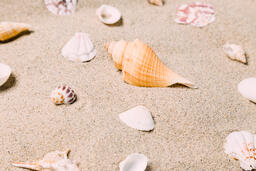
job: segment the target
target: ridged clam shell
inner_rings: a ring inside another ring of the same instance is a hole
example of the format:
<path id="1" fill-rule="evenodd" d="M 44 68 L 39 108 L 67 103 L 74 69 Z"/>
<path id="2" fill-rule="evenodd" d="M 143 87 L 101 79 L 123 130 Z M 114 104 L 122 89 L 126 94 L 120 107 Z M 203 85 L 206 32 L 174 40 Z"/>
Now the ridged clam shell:
<path id="1" fill-rule="evenodd" d="M 0 64 L 0 86 L 1 86 L 7 81 L 11 74 L 11 69 L 8 65 L 1 63 Z"/>
<path id="2" fill-rule="evenodd" d="M 238 85 L 238 90 L 242 95 L 243 96 L 253 102 L 256 103 L 256 77 L 250 77 L 252 78 L 248 78 L 241 81 Z"/>
<path id="3" fill-rule="evenodd" d="M 75 12 L 76 7 L 77 3 L 77 0 L 44 0 L 46 6 L 49 11 L 56 15 L 69 15 Z"/>
<path id="4" fill-rule="evenodd" d="M 60 86 L 56 88 L 56 89 L 52 91 L 51 96 L 51 100 L 52 98 L 53 103 L 58 104 L 71 104 L 76 100 L 77 96 L 74 91 L 75 90 L 73 90 L 69 87 L 65 85 L 61 86 Z"/>
<path id="5" fill-rule="evenodd" d="M 116 41 L 109 42 L 105 44 L 106 51 L 108 52 L 109 56 L 113 58 L 114 63 L 117 68 L 123 71 L 123 77 L 124 81 L 132 85 L 138 86 L 151 87 L 166 87 L 175 84 L 182 84 L 191 88 L 197 88 L 193 83 L 182 77 L 177 74 L 165 66 L 160 60 L 154 52 L 148 45 L 137 39 L 129 43 L 123 40 L 115 42 Z"/>
<path id="6" fill-rule="evenodd" d="M 61 53 L 63 54 L 61 55 L 72 61 L 77 61 L 84 62 L 89 61 L 95 57 L 96 55 L 96 50 L 93 44 L 90 39 L 88 34 L 80 32 L 78 32 L 70 39 L 62 49 Z"/>
<path id="7" fill-rule="evenodd" d="M 116 8 L 112 6 L 108 5 L 102 5 L 96 10 L 96 14 L 100 20 L 102 22 L 106 24 L 114 24 L 118 22 L 121 18 L 121 14 L 119 10 Z"/>
<path id="8" fill-rule="evenodd" d="M 155 5 L 159 6 L 163 6 L 164 2 L 163 0 L 147 0 L 149 3 Z"/>
<path id="9" fill-rule="evenodd" d="M 247 63 L 245 52 L 241 46 L 234 44 L 232 44 L 226 43 L 223 47 L 224 52 L 230 59 L 235 60 L 241 62 L 245 64 Z"/>
<path id="10" fill-rule="evenodd" d="M 25 31 L 28 31 L 29 30 L 31 26 L 28 24 L 23 23 L 9 22 L 1 22 L 0 25 L 0 41 L 6 41 L 14 37 L 15 37 L 21 33 Z"/>
<path id="11" fill-rule="evenodd" d="M 200 2 L 193 2 L 195 3 L 185 4 L 180 6 L 177 11 L 176 16 L 175 22 L 181 24 L 189 24 L 198 27 L 202 27 L 207 25 L 215 21 L 215 13 L 214 8 L 212 5 L 208 4 L 204 4 Z"/>
<path id="12" fill-rule="evenodd" d="M 154 129 L 154 122 L 153 120 L 150 112 L 146 107 L 142 106 L 138 106 L 124 112 L 119 115 L 120 120 L 130 127 L 132 127 L 132 128 L 144 131 L 149 131 L 153 129 Z"/>
<path id="13" fill-rule="evenodd" d="M 228 135 L 228 136 L 226 139 L 225 146 L 224 144 L 225 153 L 229 154 L 231 156 L 235 159 L 240 161 L 240 166 L 245 170 L 251 170 L 256 169 L 256 151 L 255 147 L 256 143 L 256 135 L 246 131 L 241 131 L 239 132 L 234 132 Z"/>
<path id="14" fill-rule="evenodd" d="M 68 158 L 68 153 L 71 151 L 69 150 L 61 152 L 62 151 L 56 151 L 48 153 L 43 157 L 43 159 L 36 162 L 21 162 L 13 163 L 13 166 L 27 169 L 41 171 L 79 171 L 79 169 L 76 162 L 69 159 Z"/>
<path id="15" fill-rule="evenodd" d="M 134 153 L 127 156 L 127 158 L 125 160 L 121 162 L 119 166 L 120 170 L 121 171 L 145 171 L 146 167 L 147 169 L 147 164 L 148 160 L 146 156 L 142 154 Z"/>

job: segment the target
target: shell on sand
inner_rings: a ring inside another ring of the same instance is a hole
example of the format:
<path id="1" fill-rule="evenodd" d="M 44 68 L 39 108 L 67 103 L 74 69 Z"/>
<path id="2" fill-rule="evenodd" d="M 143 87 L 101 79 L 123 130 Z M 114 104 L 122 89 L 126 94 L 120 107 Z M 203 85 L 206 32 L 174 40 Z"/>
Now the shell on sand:
<path id="1" fill-rule="evenodd" d="M 70 104 L 74 103 L 77 98 L 77 96 L 74 91 L 75 90 L 73 90 L 69 87 L 65 85 L 61 86 L 59 86 L 54 90 L 53 90 L 51 94 L 51 98 L 54 104 L 58 105 L 61 104 Z"/>
<path id="2" fill-rule="evenodd" d="M 126 159 L 119 164 L 120 171 L 145 171 L 145 168 L 146 170 L 148 160 L 146 156 L 142 154 L 135 153 L 128 155 Z"/>
<path id="3" fill-rule="evenodd" d="M 252 78 L 248 78 L 241 81 L 238 85 L 238 90 L 241 94 L 242 96 L 255 103 L 256 103 L 256 77 L 250 77 Z"/>
<path id="4" fill-rule="evenodd" d="M 63 54 L 61 55 L 72 61 L 77 61 L 84 62 L 89 61 L 94 58 L 96 54 L 96 50 L 90 39 L 88 34 L 80 32 L 77 32 L 66 44 L 62 49 L 61 53 Z"/>
<path id="5" fill-rule="evenodd" d="M 124 112 L 119 115 L 120 120 L 126 124 L 127 125 L 133 128 L 144 131 L 149 131 L 153 129 L 154 129 L 154 122 L 151 115 L 149 110 L 146 107 L 142 106 L 137 106 Z"/>
<path id="6" fill-rule="evenodd" d="M 215 13 L 214 8 L 212 5 L 208 4 L 204 4 L 200 2 L 193 2 L 195 3 L 185 4 L 180 6 L 177 11 L 176 16 L 175 22 L 181 24 L 189 24 L 198 27 L 202 27 L 207 25 L 215 21 Z"/>
<path id="7" fill-rule="evenodd" d="M 137 39 L 131 42 L 127 42 L 123 40 L 109 42 L 105 44 L 105 48 L 108 53 L 113 59 L 115 65 L 118 69 L 123 71 L 123 77 L 124 81 L 132 85 L 138 86 L 149 87 L 166 87 L 175 84 L 181 84 L 187 86 L 191 88 L 197 88 L 193 83 L 182 77 L 166 67 L 160 60 L 154 52 L 148 45 Z"/>
<path id="8" fill-rule="evenodd" d="M 163 6 L 164 2 L 163 0 L 147 0 L 149 3 L 155 5 L 159 6 Z"/>
<path id="9" fill-rule="evenodd" d="M 23 23 L 9 22 L 1 22 L 0 25 L 0 41 L 6 41 L 16 36 L 22 32 L 27 31 L 29 30 L 31 26 L 28 24 Z"/>
<path id="10" fill-rule="evenodd" d="M 234 44 L 232 44 L 226 43 L 223 47 L 224 52 L 230 59 L 235 60 L 241 62 L 245 64 L 247 63 L 245 52 L 241 46 Z"/>
<path id="11" fill-rule="evenodd" d="M 77 3 L 77 0 L 44 0 L 46 6 L 49 11 L 56 15 L 69 15 L 75 12 L 76 7 Z"/>
<path id="12" fill-rule="evenodd" d="M 68 153 L 71 151 L 69 150 L 61 152 L 62 151 L 56 151 L 48 153 L 40 160 L 35 162 L 21 162 L 13 163 L 13 166 L 27 169 L 39 171 L 79 171 L 78 164 L 74 161 L 70 161 L 72 160 L 68 159 Z"/>
<path id="13" fill-rule="evenodd" d="M 102 22 L 106 24 L 114 24 L 118 22 L 121 18 L 121 14 L 119 10 L 116 8 L 112 6 L 108 5 L 102 5 L 96 10 L 96 14 L 100 20 Z"/>
<path id="14" fill-rule="evenodd" d="M 0 64 L 0 86 L 1 86 L 7 81 L 11 74 L 11 69 L 8 65 L 1 63 Z"/>
<path id="15" fill-rule="evenodd" d="M 251 170 L 256 169 L 256 147 L 255 149 L 256 143 L 256 135 L 246 131 L 241 131 L 239 132 L 233 132 L 227 136 L 226 141 L 224 146 L 225 152 L 226 153 L 235 159 L 240 161 L 240 166 L 245 170 Z"/>

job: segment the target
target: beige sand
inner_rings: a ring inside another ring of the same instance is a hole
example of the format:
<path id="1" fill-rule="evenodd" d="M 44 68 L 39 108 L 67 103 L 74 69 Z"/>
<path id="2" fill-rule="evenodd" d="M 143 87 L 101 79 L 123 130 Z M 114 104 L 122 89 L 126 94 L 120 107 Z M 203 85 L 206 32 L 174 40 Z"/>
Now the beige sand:
<path id="1" fill-rule="evenodd" d="M 13 161 L 27 161 L 40 158 L 46 153 L 53 150 L 71 149 L 71 158 L 81 162 L 80 167 L 82 171 L 117 171 L 119 163 L 130 153 L 137 152 L 145 154 L 150 159 L 148 171 L 191 170 L 239 170 L 239 163 L 228 157 L 223 151 L 223 143 L 226 136 L 233 131 L 240 130 L 249 130 L 256 133 L 256 106 L 241 96 L 237 91 L 237 85 L 241 80 L 256 75 L 256 24 L 255 20 L 256 8 L 256 1 L 250 0 L 208 0 L 216 7 L 217 17 L 215 22 L 201 29 L 190 26 L 177 25 L 174 21 L 176 8 L 188 0 L 168 0 L 162 8 L 150 5 L 144 0 L 80 0 L 76 14 L 68 17 L 54 16 L 45 7 L 42 0 L 0 0 L 0 12 L 1 20 L 23 22 L 31 24 L 35 31 L 29 35 L 25 35 L 11 42 L 0 45 L 0 61 L 9 64 L 13 70 L 13 75 L 9 82 L 0 89 L 0 161 L 1 171 L 12 170 L 21 170 L 10 166 Z M 114 68 L 113 62 L 108 56 L 103 47 L 104 42 L 108 40 L 118 40 L 122 38 L 128 40 L 138 38 L 149 44 L 156 52 L 164 63 L 178 73 L 196 83 L 198 90 L 181 87 L 167 88 L 141 88 L 129 85 L 123 82 L 121 73 Z M 88 63 L 76 63 L 68 61 L 61 56 L 60 51 L 64 44 L 78 31 L 88 32 L 97 49 L 97 57 Z M 151 109 L 156 125 L 154 132 L 140 132 L 128 127 L 119 120 L 118 114 L 137 105 L 143 105 Z M 123 25 L 115 27 L 109 27 L 99 22 L 95 15 L 95 9 L 104 3 L 108 3 L 119 8 L 123 16 Z M 79 97 L 78 101 L 69 106 L 54 106 L 49 99 L 49 95 L 54 88 L 62 83 L 66 83 L 76 91 Z M 227 59 L 222 50 L 222 46 L 226 41 L 241 44 L 249 55 L 249 66 Z"/>

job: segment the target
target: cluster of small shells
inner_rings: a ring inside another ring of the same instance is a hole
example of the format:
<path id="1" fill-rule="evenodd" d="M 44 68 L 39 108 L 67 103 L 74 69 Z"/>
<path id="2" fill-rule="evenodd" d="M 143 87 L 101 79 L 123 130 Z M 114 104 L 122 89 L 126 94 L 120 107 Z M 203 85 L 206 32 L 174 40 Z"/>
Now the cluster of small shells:
<path id="1" fill-rule="evenodd" d="M 195 84 L 181 76 L 165 66 L 151 48 L 147 44 L 137 39 L 129 42 L 123 40 L 107 42 L 104 46 L 109 55 L 113 60 L 116 68 L 123 71 L 123 80 L 131 85 L 149 87 L 166 87 L 175 84 L 181 84 L 191 88 L 197 88 Z M 235 159 L 240 161 L 240 166 L 245 170 L 251 170 L 256 169 L 256 135 L 246 131 L 230 133 L 227 138 L 224 146 L 225 152 Z M 215 11 L 213 5 L 197 2 L 181 5 L 177 10 L 175 22 L 181 24 L 189 24 L 198 27 L 203 27 L 215 21 Z M 78 165 L 75 161 L 71 161 L 68 157 L 69 150 L 63 152 L 57 151 L 51 152 L 45 155 L 42 160 L 34 162 L 24 162 L 14 163 L 13 166 L 35 170 L 70 171 L 78 171 Z M 62 49 L 61 53 L 63 57 L 67 58 L 72 61 L 86 62 L 92 60 L 96 55 L 96 50 L 88 34 L 79 32 L 70 39 Z M 154 129 L 154 121 L 149 110 L 143 106 L 138 106 L 119 114 L 120 120 L 128 126 L 141 131 L 150 131 Z M 30 30 L 31 26 L 25 23 L 7 22 L 0 22 L 0 42 L 8 41 L 25 31 Z M 69 15 L 75 12 L 77 0 L 45 0 L 45 4 L 48 10 L 57 15 Z M 125 160 L 120 163 L 120 171 L 143 171 L 146 169 L 148 160 L 143 154 L 133 153 L 128 156 Z M 51 98 L 54 104 L 71 104 L 75 102 L 77 98 L 76 93 L 69 87 L 64 85 L 58 87 L 52 91 Z M 121 18 L 121 12 L 116 8 L 109 5 L 102 5 L 96 11 L 96 15 L 102 23 L 109 25 L 117 23 Z M 256 77 L 252 77 L 241 81 L 238 85 L 238 91 L 246 98 L 255 103 L 256 103 Z M 223 47 L 223 51 L 229 58 L 247 64 L 246 53 L 240 45 L 226 43 Z M 0 63 L 0 86 L 6 83 L 12 72 L 10 67 L 6 64 Z M 163 0 L 146 0 L 151 4 L 159 6 L 163 6 Z"/>

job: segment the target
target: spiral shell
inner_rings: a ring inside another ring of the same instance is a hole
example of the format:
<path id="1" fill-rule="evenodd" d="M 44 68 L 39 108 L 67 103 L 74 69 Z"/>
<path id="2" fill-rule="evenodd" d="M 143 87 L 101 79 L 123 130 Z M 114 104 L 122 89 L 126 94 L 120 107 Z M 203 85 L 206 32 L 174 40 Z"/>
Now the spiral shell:
<path id="1" fill-rule="evenodd" d="M 56 89 L 52 91 L 51 96 L 52 101 L 57 105 L 62 104 L 72 104 L 77 99 L 77 95 L 75 94 L 74 90 L 73 90 L 69 87 L 65 85 L 64 86 L 60 86 L 56 88 Z"/>
<path id="2" fill-rule="evenodd" d="M 154 52 L 148 45 L 137 39 L 132 42 L 128 42 L 121 40 L 116 42 L 114 41 L 106 43 L 105 46 L 106 50 L 113 59 L 115 65 L 118 69 L 123 71 L 123 77 L 124 81 L 132 85 L 138 86 L 149 87 L 166 87 L 175 84 L 182 84 L 191 88 L 197 88 L 193 83 L 182 77 L 166 67 L 160 60 Z"/>

